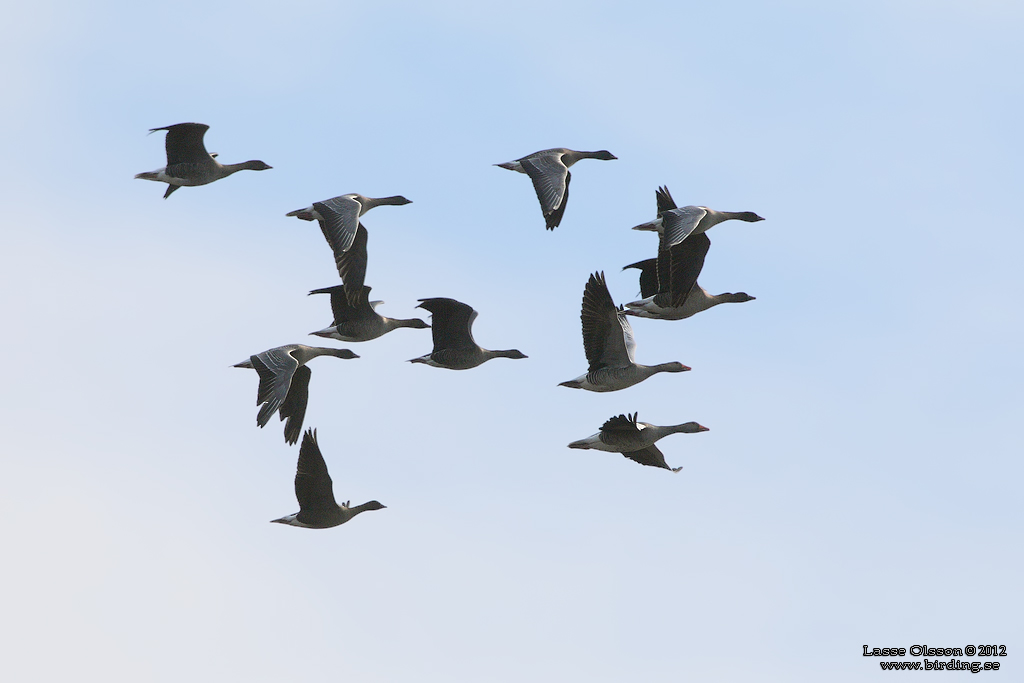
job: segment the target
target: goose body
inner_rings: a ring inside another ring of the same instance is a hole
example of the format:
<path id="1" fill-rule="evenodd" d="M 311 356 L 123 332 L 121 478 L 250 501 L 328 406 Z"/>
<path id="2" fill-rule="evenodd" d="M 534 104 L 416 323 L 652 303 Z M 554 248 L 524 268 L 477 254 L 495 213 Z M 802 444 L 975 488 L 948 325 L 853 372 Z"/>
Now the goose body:
<path id="1" fill-rule="evenodd" d="M 523 359 L 528 357 L 517 350 L 490 350 L 481 348 L 474 340 L 472 334 L 472 324 L 479 313 L 467 304 L 448 298 L 429 298 L 420 300 L 419 308 L 423 308 L 432 314 L 432 321 L 431 325 L 434 348 L 432 352 L 421 357 L 409 360 L 413 363 L 420 363 L 435 367 L 457 370 L 472 369 L 493 358 Z"/>
<path id="2" fill-rule="evenodd" d="M 510 170 L 526 174 L 530 177 L 539 200 L 548 230 L 552 230 L 560 224 L 566 206 L 571 175 L 568 169 L 581 159 L 615 160 L 615 156 L 604 150 L 593 152 L 577 151 L 565 148 L 555 148 L 536 152 L 516 160 L 494 165 Z"/>
<path id="3" fill-rule="evenodd" d="M 695 422 L 689 422 L 677 425 L 659 426 L 637 421 L 637 413 L 630 415 L 619 415 L 608 420 L 601 426 L 601 431 L 589 437 L 570 443 L 567 447 L 577 449 L 592 449 L 619 453 L 639 464 L 667 469 L 677 472 L 683 468 L 669 468 L 662 453 L 655 445 L 657 441 L 666 436 L 677 433 L 696 433 L 710 430 Z"/>
<path id="4" fill-rule="evenodd" d="M 700 284 L 695 283 L 683 305 L 678 307 L 658 305 L 656 295 L 626 304 L 628 310 L 624 313 L 630 316 L 666 320 L 679 320 L 684 319 L 723 303 L 742 303 L 757 299 L 744 292 L 710 295 Z"/>
<path id="5" fill-rule="evenodd" d="M 405 327 L 417 329 L 423 329 L 431 327 L 427 323 L 419 319 L 394 319 L 382 316 L 375 312 L 375 307 L 384 302 L 376 301 L 369 301 L 368 297 L 371 290 L 370 286 L 364 286 L 354 305 L 349 302 L 344 284 L 310 291 L 310 295 L 324 293 L 329 293 L 334 319 L 332 326 L 310 334 L 346 342 L 362 342 L 377 338 L 393 330 Z"/>
<path id="6" fill-rule="evenodd" d="M 754 212 L 735 212 L 719 211 L 702 206 L 693 206 L 677 207 L 665 187 L 658 189 L 658 214 L 656 219 L 633 227 L 634 230 L 647 231 L 655 231 L 662 235 L 667 247 L 678 245 L 691 235 L 700 235 L 719 223 L 730 220 L 739 220 L 747 222 L 756 222 L 765 220 Z M 663 196 L 671 205 L 663 204 Z"/>
<path id="7" fill-rule="evenodd" d="M 624 268 L 636 268 L 641 270 L 640 280 L 642 300 L 628 303 L 626 315 L 673 320 L 682 319 L 721 303 L 749 301 L 755 299 L 745 293 L 709 295 L 697 282 L 711 243 L 705 232 L 695 232 L 673 245 L 668 232 L 662 230 L 659 234 L 658 257 L 629 265 Z M 666 187 L 660 187 L 656 193 L 659 215 L 664 216 L 675 210 L 675 203 Z"/>
<path id="8" fill-rule="evenodd" d="M 691 369 L 678 361 L 649 366 L 636 364 L 634 356 L 636 346 L 631 326 L 622 307 L 616 308 L 609 291 L 603 273 L 594 273 L 590 277 L 585 287 L 581 314 L 584 348 L 589 365 L 588 372 L 572 380 L 560 383 L 561 386 L 599 392 L 617 391 L 634 385 L 659 372 L 683 372 Z"/>
<path id="9" fill-rule="evenodd" d="M 258 372 L 260 379 L 256 404 L 261 406 L 256 422 L 262 429 L 276 412 L 280 412 L 280 420 L 286 421 L 284 432 L 286 443 L 293 444 L 298 440 L 308 401 L 308 389 L 311 373 L 306 364 L 315 357 L 329 355 L 344 359 L 359 358 L 349 349 L 337 349 L 293 344 L 271 349 L 252 356 L 247 360 L 234 365 L 234 367 L 254 369 Z"/>
<path id="10" fill-rule="evenodd" d="M 348 502 L 340 505 L 336 502 L 333 491 L 333 483 L 316 439 L 316 432 L 310 429 L 305 432 L 300 449 L 295 480 L 295 492 L 300 508 L 299 512 L 275 520 L 271 522 L 306 528 L 331 528 L 342 524 L 364 511 L 383 509 L 387 507 L 374 500 L 351 508 Z"/>
<path id="11" fill-rule="evenodd" d="M 236 164 L 222 164 L 216 161 L 216 154 L 207 153 L 203 140 L 209 125 L 197 123 L 181 123 L 166 127 L 150 129 L 150 132 L 167 131 L 165 142 L 167 165 L 155 171 L 136 174 L 135 178 L 167 183 L 168 187 L 164 195 L 165 200 L 179 187 L 204 185 L 226 177 L 240 170 L 266 170 L 273 168 L 260 160 L 252 160 Z"/>

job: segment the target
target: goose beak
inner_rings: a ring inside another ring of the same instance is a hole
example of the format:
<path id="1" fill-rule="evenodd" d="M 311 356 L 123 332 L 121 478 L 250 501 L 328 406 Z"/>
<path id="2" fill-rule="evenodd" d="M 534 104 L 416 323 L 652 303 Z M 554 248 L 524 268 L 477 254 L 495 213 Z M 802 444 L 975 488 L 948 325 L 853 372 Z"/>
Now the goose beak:
<path id="1" fill-rule="evenodd" d="M 696 431 L 701 432 L 710 431 L 709 428 L 702 426 L 703 425 L 698 425 L 698 430 Z"/>

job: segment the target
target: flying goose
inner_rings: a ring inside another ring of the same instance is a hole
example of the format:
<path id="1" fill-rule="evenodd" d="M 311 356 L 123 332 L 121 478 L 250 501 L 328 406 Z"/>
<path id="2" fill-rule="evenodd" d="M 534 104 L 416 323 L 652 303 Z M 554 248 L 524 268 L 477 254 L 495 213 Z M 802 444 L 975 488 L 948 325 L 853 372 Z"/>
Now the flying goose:
<path id="1" fill-rule="evenodd" d="M 379 198 L 370 198 L 354 192 L 318 202 L 314 202 L 312 206 L 289 212 L 286 216 L 293 216 L 308 221 L 317 220 L 327 240 L 335 254 L 348 251 L 355 239 L 360 217 L 373 208 L 383 205 L 405 205 L 412 202 L 401 195 Z"/>
<path id="2" fill-rule="evenodd" d="M 663 437 L 676 433 L 696 433 L 710 430 L 696 422 L 692 422 L 671 426 L 659 426 L 637 421 L 637 412 L 632 415 L 621 415 L 608 419 L 602 426 L 600 432 L 587 438 L 569 443 L 568 448 L 585 449 L 594 449 L 611 452 L 617 452 L 640 464 L 678 472 L 683 467 L 669 468 L 662 453 L 654 444 Z"/>
<path id="3" fill-rule="evenodd" d="M 332 326 L 310 334 L 322 337 L 335 339 L 345 342 L 360 342 L 375 339 L 393 330 L 404 327 L 419 329 L 430 328 L 427 323 L 419 319 L 392 319 L 379 315 L 374 308 L 383 301 L 369 301 L 368 297 L 371 290 L 370 286 L 363 286 L 355 304 L 349 302 L 346 292 L 346 284 L 311 291 L 309 295 L 329 293 L 334 319 Z"/>
<path id="4" fill-rule="evenodd" d="M 575 379 L 560 383 L 561 386 L 599 392 L 615 391 L 632 386 L 659 372 L 683 372 L 691 369 L 678 361 L 649 366 L 637 364 L 634 359 L 635 343 L 631 326 L 622 307 L 616 308 L 608 289 L 603 272 L 592 274 L 585 286 L 581 314 L 584 348 L 589 365 L 587 373 Z"/>
<path id="5" fill-rule="evenodd" d="M 317 220 L 324 236 L 333 252 L 337 269 L 344 285 L 344 290 L 350 304 L 356 306 L 364 284 L 367 262 L 368 233 L 358 218 L 374 207 L 382 205 L 404 205 L 412 202 L 401 196 L 370 198 L 357 194 L 348 194 L 320 202 L 316 202 L 310 207 L 289 212 L 286 216 L 292 216 L 308 221 Z"/>
<path id="6" fill-rule="evenodd" d="M 260 160 L 252 160 L 236 164 L 223 165 L 215 160 L 216 154 L 207 153 L 203 140 L 209 125 L 198 123 L 180 123 L 166 127 L 150 129 L 150 133 L 163 130 L 167 132 L 165 142 L 167 165 L 152 172 L 139 173 L 134 178 L 168 183 L 164 196 L 165 200 L 180 186 L 196 186 L 208 184 L 226 177 L 240 170 L 250 170 L 261 171 L 273 168 Z"/>
<path id="7" fill-rule="evenodd" d="M 631 229 L 645 231 L 656 231 L 664 236 L 669 247 L 679 244 L 690 235 L 703 233 L 715 225 L 728 220 L 739 220 L 747 222 L 756 222 L 765 220 L 754 212 L 723 212 L 700 206 L 688 206 L 677 208 L 666 187 L 662 186 L 658 191 L 658 217 L 652 221 L 635 226 Z M 662 209 L 664 196 L 671 207 L 666 204 Z"/>
<path id="8" fill-rule="evenodd" d="M 664 320 L 681 320 L 723 303 L 742 303 L 757 299 L 744 292 L 711 295 L 695 281 L 681 305 L 672 305 L 678 294 L 670 289 L 659 293 L 657 278 L 657 259 L 647 259 L 624 267 L 624 269 L 632 268 L 641 269 L 641 300 L 627 303 L 625 315 Z M 654 288 L 645 287 L 644 279 L 654 279 Z M 683 244 L 689 243 L 689 238 Z"/>
<path id="9" fill-rule="evenodd" d="M 311 373 L 306 363 L 318 356 L 329 355 L 344 359 L 353 359 L 359 357 L 350 350 L 308 346 L 299 344 L 292 344 L 267 350 L 252 356 L 249 360 L 238 363 L 234 367 L 256 369 L 260 378 L 256 405 L 262 405 L 257 417 L 257 423 L 262 429 L 279 409 L 281 421 L 287 420 L 284 431 L 286 443 L 293 444 L 298 440 L 308 401 L 308 389 Z"/>
<path id="10" fill-rule="evenodd" d="M 614 160 L 618 158 L 604 150 L 593 152 L 576 151 L 565 148 L 556 148 L 536 152 L 511 162 L 501 163 L 494 165 L 510 170 L 527 174 L 532 181 L 541 206 L 548 230 L 552 230 L 560 224 L 567 203 L 569 186 L 571 175 L 568 168 L 582 159 Z"/>
<path id="11" fill-rule="evenodd" d="M 434 349 L 431 353 L 418 358 L 410 359 L 410 363 L 422 363 L 435 367 L 461 370 L 473 368 L 493 358 L 501 357 L 515 359 L 523 359 L 528 357 L 517 350 L 486 350 L 477 345 L 472 336 L 472 324 L 479 313 L 467 304 L 448 298 L 421 298 L 419 308 L 424 308 L 432 314 L 432 333 Z"/>
<path id="12" fill-rule="evenodd" d="M 300 508 L 299 512 L 275 520 L 271 522 L 306 528 L 331 528 L 342 524 L 364 511 L 384 509 L 384 505 L 375 500 L 351 508 L 348 501 L 341 505 L 336 502 L 333 491 L 333 483 L 316 440 L 316 430 L 307 429 L 300 447 L 295 480 L 295 492 Z"/>
<path id="13" fill-rule="evenodd" d="M 676 245 L 670 245 L 666 232 L 659 234 L 658 257 L 631 264 L 623 269 L 636 268 L 641 270 L 640 280 L 642 300 L 627 304 L 626 314 L 641 317 L 675 320 L 682 319 L 721 303 L 749 301 L 755 299 L 745 293 L 710 295 L 696 283 L 711 243 L 706 233 L 693 233 Z M 659 215 L 665 215 L 675 209 L 675 203 L 666 187 L 660 187 L 656 193 Z"/>

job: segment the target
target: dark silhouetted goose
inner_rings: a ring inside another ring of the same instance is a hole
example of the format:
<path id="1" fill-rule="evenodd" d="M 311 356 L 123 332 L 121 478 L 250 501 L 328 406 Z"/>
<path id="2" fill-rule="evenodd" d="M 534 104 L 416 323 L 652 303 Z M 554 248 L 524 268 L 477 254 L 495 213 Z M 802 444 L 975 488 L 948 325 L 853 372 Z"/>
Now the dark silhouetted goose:
<path id="1" fill-rule="evenodd" d="M 431 326 L 419 319 L 392 319 L 380 315 L 373 309 L 383 301 L 369 301 L 368 297 L 371 290 L 370 286 L 364 286 L 355 304 L 349 303 L 344 284 L 331 287 L 313 290 L 310 294 L 329 293 L 334 319 L 332 326 L 310 334 L 346 342 L 360 342 L 375 339 L 393 330 L 404 327 L 418 329 L 425 329 Z"/>
<path id="2" fill-rule="evenodd" d="M 642 317 L 673 320 L 682 319 L 721 303 L 749 301 L 755 299 L 745 293 L 710 295 L 696 283 L 711 243 L 706 233 L 694 233 L 678 244 L 670 245 L 666 233 L 660 232 L 658 258 L 645 260 L 625 267 L 640 269 L 641 300 L 627 304 L 627 314 Z M 660 187 L 656 194 L 659 214 L 665 215 L 675 209 L 675 203 L 666 187 Z"/>
<path id="3" fill-rule="evenodd" d="M 471 327 L 478 314 L 471 306 L 449 298 L 429 298 L 420 300 L 419 308 L 424 308 L 432 314 L 432 332 L 434 348 L 431 353 L 408 361 L 414 363 L 422 363 L 435 367 L 461 370 L 473 368 L 493 358 L 499 357 L 517 359 L 528 358 L 518 350 L 489 350 L 481 348 L 473 339 Z"/>
<path id="4" fill-rule="evenodd" d="M 212 155 L 206 151 L 203 140 L 209 125 L 197 123 L 181 123 L 166 127 L 150 129 L 150 133 L 162 130 L 167 131 L 165 142 L 167 165 L 155 171 L 136 174 L 135 178 L 167 183 L 168 187 L 164 195 L 165 200 L 180 186 L 195 186 L 204 185 L 226 177 L 240 170 L 267 170 L 273 168 L 260 160 L 252 160 L 236 164 L 221 164 L 215 160 L 216 154 Z"/>
<path id="5" fill-rule="evenodd" d="M 387 507 L 374 500 L 351 508 L 348 501 L 342 505 L 337 504 L 333 491 L 333 484 L 323 457 L 316 440 L 316 431 L 306 430 L 300 447 L 295 480 L 295 492 L 300 508 L 299 512 L 275 520 L 271 522 L 306 528 L 331 528 L 342 524 L 364 511 L 383 509 Z"/>
<path id="6" fill-rule="evenodd" d="M 663 235 L 669 247 L 679 244 L 690 235 L 703 233 L 715 225 L 728 220 L 739 220 L 747 222 L 756 222 L 765 220 L 754 212 L 723 212 L 700 206 L 687 206 L 677 209 L 665 186 L 658 189 L 658 215 L 655 220 L 633 227 L 634 230 L 655 231 Z M 671 204 L 672 208 L 662 208 L 662 199 L 663 195 Z"/>
<path id="7" fill-rule="evenodd" d="M 501 163 L 494 165 L 510 170 L 527 174 L 532 181 L 542 209 L 547 229 L 552 230 L 560 224 L 566 206 L 571 175 L 568 168 L 582 159 L 614 160 L 618 158 L 607 151 L 585 152 L 561 148 L 555 148 L 536 152 L 511 162 Z"/>
<path id="8" fill-rule="evenodd" d="M 622 308 L 617 309 L 610 294 L 602 271 L 591 275 L 585 287 L 581 314 L 584 348 L 589 365 L 588 373 L 573 380 L 562 382 L 560 386 L 603 392 L 620 390 L 638 383 L 659 372 L 683 372 L 691 369 L 679 362 L 672 362 L 651 366 L 637 364 L 634 359 L 635 343 L 631 326 Z"/>
<path id="9" fill-rule="evenodd" d="M 694 421 L 672 426 L 659 426 L 637 421 L 637 412 L 630 416 L 621 414 L 606 421 L 602 426 L 600 432 L 587 438 L 570 443 L 568 448 L 585 449 L 593 449 L 620 453 L 639 464 L 667 469 L 677 473 L 683 467 L 669 468 L 662 453 L 654 444 L 663 437 L 676 433 L 696 433 L 710 430 Z"/>
<path id="10" fill-rule="evenodd" d="M 305 364 L 317 356 L 328 355 L 344 359 L 359 358 L 356 354 L 347 349 L 337 349 L 293 344 L 271 349 L 252 356 L 248 360 L 234 365 L 234 367 L 256 369 L 260 378 L 256 405 L 262 405 L 257 417 L 257 423 L 262 428 L 268 423 L 273 414 L 279 410 L 281 421 L 287 419 L 284 432 L 286 441 L 292 445 L 298 440 L 308 400 L 308 389 L 311 372 Z"/>

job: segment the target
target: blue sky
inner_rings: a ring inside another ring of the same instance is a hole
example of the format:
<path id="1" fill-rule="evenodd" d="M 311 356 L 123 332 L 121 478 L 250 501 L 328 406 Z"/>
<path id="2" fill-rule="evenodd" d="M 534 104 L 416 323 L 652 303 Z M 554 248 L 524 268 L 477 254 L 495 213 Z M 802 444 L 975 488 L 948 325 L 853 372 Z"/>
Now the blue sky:
<path id="1" fill-rule="evenodd" d="M 0 489 L 4 679 L 297 681 L 310 676 L 369 681 L 863 681 L 880 674 L 860 646 L 1007 644 L 1001 675 L 1011 677 L 1021 635 L 1022 321 L 1020 252 L 1022 10 L 1013 3 L 995 2 L 707 3 L 333 3 L 23 4 L 9 7 L 0 34 L 3 139 L 0 143 L 0 307 L 7 322 Z M 530 360 L 497 360 L 465 373 L 404 363 L 430 350 L 430 333 L 406 329 L 353 348 L 358 361 L 315 360 L 306 425 L 316 427 L 339 500 L 380 500 L 389 508 L 321 533 L 266 523 L 297 509 L 292 486 L 297 450 L 284 444 L 279 423 L 256 429 L 256 374 L 229 367 L 255 352 L 308 338 L 331 321 L 326 299 L 305 293 L 338 282 L 330 253 L 316 225 L 285 218 L 286 212 L 347 191 L 414 200 L 369 214 L 369 283 L 384 315 L 412 317 L 417 298 L 454 296 L 479 310 L 474 336 L 486 348 L 520 348 Z M 655 254 L 654 236 L 627 229 L 654 216 L 654 189 L 665 183 L 679 203 L 758 212 L 766 222 L 717 226 L 700 282 L 711 292 L 746 291 L 758 298 L 676 322 L 635 320 L 639 362 L 681 361 L 694 369 L 603 396 L 555 386 L 585 371 L 578 310 L 587 275 L 603 269 L 617 303 L 637 299 L 636 273 L 620 267 Z M 225 162 L 259 158 L 275 167 L 162 198 L 163 186 L 131 179 L 163 165 L 163 136 L 146 130 L 184 121 L 209 123 L 206 145 Z M 658 425 L 697 420 L 712 431 L 671 437 L 659 445 L 679 475 L 637 466 L 614 454 L 566 449 L 612 415 L 631 411 Z M 612 150 L 618 161 L 579 163 L 562 226 L 548 233 L 528 179 L 491 165 L 553 146 Z"/>

